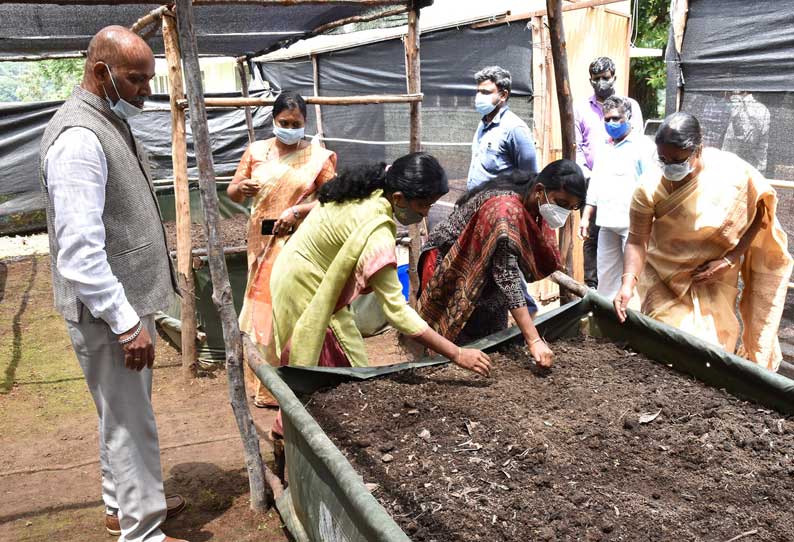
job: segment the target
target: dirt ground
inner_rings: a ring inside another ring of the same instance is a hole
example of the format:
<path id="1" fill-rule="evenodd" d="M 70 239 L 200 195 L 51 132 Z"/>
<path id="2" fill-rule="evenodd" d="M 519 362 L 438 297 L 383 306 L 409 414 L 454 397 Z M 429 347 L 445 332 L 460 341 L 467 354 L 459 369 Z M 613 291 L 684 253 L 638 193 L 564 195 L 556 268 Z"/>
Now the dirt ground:
<path id="1" fill-rule="evenodd" d="M 726 541 L 745 533 L 744 540 L 791 541 L 794 530 L 794 419 L 741 401 L 608 342 L 584 339 L 553 345 L 558 357 L 553 371 L 536 371 L 522 348 L 495 355 L 496 368 L 490 380 L 473 377 L 454 366 L 415 372 L 360 384 L 348 384 L 314 396 L 309 409 L 368 482 L 378 484 L 373 493 L 414 541 L 522 541 L 537 540 Z"/>
<path id="2" fill-rule="evenodd" d="M 103 542 L 113 539 L 104 532 L 94 407 L 70 345 L 63 320 L 53 309 L 48 255 L 16 261 L 0 262 L 0 448 L 0 540 L 17 542 L 60 541 Z M 282 542 L 286 539 L 277 513 L 256 517 L 249 509 L 248 483 L 239 435 L 228 401 L 224 372 L 187 383 L 181 379 L 178 354 L 161 340 L 158 344 L 153 399 L 158 424 L 166 491 L 182 493 L 190 503 L 184 513 L 166 524 L 166 533 L 195 542 L 218 541 Z M 251 408 L 258 428 L 268 430 L 275 412 Z M 260 442 L 267 462 L 273 458 L 267 441 Z"/>
<path id="3" fill-rule="evenodd" d="M 219 228 L 225 247 L 245 247 L 247 242 L 248 230 L 248 215 L 242 214 L 236 214 L 231 217 L 220 220 Z M 204 225 L 200 224 L 194 223 L 191 228 L 192 249 L 206 249 L 207 245 Z M 167 221 L 162 223 L 165 229 L 167 246 L 172 250 L 176 250 L 176 223 L 172 221 Z"/>

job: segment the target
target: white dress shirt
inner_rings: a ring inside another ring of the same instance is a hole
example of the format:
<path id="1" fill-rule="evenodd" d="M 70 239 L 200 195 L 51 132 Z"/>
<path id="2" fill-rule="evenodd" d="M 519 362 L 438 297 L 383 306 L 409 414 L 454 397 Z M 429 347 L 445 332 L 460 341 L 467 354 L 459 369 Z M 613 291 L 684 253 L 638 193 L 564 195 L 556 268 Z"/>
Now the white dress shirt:
<path id="1" fill-rule="evenodd" d="M 66 130 L 58 137 L 46 154 L 44 167 L 46 172 L 48 189 L 55 211 L 55 234 L 59 248 L 56 260 L 58 272 L 74 286 L 78 297 L 94 317 L 104 320 L 115 334 L 120 334 L 135 327 L 139 321 L 139 317 L 127 299 L 122 285 L 113 273 L 108 261 L 105 245 L 106 234 L 102 218 L 105 202 L 105 191 L 108 174 L 106 158 L 97 136 L 90 130 L 80 127 L 74 127 Z"/>
<path id="2" fill-rule="evenodd" d="M 618 228 L 629 228 L 629 210 L 634 191 L 642 176 L 657 173 L 658 169 L 655 159 L 655 145 L 645 136 L 632 130 L 625 138 L 616 144 L 611 141 L 601 149 L 595 160 L 585 202 L 597 208 L 596 223 L 599 227 Z"/>

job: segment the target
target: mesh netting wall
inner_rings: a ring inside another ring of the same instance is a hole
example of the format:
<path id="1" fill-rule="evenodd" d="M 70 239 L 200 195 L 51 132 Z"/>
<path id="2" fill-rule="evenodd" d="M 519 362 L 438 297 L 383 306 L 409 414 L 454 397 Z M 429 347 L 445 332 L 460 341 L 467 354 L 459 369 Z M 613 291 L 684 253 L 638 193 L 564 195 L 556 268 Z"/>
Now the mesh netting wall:
<path id="1" fill-rule="evenodd" d="M 523 23 L 482 29 L 458 28 L 423 34 L 421 39 L 422 101 L 422 139 L 425 150 L 439 158 L 451 179 L 465 179 L 471 157 L 471 141 L 480 119 L 473 108 L 475 83 L 473 73 L 486 66 L 497 64 L 510 71 L 513 79 L 512 96 L 509 103 L 512 110 L 531 125 L 531 34 Z M 337 152 L 340 167 L 375 161 L 392 161 L 409 150 L 409 107 L 406 103 L 350 106 L 322 106 L 322 118 L 327 147 Z M 349 49 L 319 54 L 318 61 L 320 95 L 344 96 L 406 92 L 404 46 L 399 38 Z M 259 64 L 263 76 L 276 90 L 289 89 L 312 95 L 312 65 L 308 59 Z M 355 140 L 346 142 L 337 139 Z"/>
<path id="2" fill-rule="evenodd" d="M 704 144 L 735 153 L 755 167 L 769 179 L 794 181 L 794 154 L 791 143 L 794 139 L 794 92 L 746 92 L 737 90 L 726 92 L 684 92 L 681 109 L 691 113 L 700 120 L 704 135 Z M 794 256 L 794 189 L 777 188 L 778 201 L 777 218 L 789 237 L 788 252 Z M 787 359 L 794 359 L 794 290 L 789 289 L 779 332 L 782 348 Z"/>

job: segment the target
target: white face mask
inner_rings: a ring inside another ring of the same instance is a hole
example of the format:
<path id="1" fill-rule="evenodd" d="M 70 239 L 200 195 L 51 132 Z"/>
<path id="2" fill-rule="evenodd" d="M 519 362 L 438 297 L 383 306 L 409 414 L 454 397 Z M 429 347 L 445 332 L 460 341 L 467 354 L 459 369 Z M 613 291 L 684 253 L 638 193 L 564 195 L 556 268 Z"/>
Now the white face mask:
<path id="1" fill-rule="evenodd" d="M 690 161 L 691 157 L 684 162 L 677 164 L 665 164 L 660 162 L 663 172 L 664 177 L 670 181 L 677 182 L 682 180 L 693 171 Z"/>
<path id="2" fill-rule="evenodd" d="M 496 108 L 496 104 L 492 100 L 492 94 L 484 94 L 477 92 L 475 99 L 475 109 L 480 116 L 486 116 L 492 112 Z"/>
<path id="3" fill-rule="evenodd" d="M 103 62 L 102 62 L 106 67 L 115 91 L 117 92 L 118 99 L 115 105 L 108 95 L 106 90 L 103 84 L 103 90 L 107 101 L 111 109 L 117 116 L 123 120 L 126 120 L 141 113 L 142 109 L 139 108 L 123 99 L 118 90 L 109 65 Z"/>
<path id="4" fill-rule="evenodd" d="M 305 129 L 304 127 L 292 129 L 281 127 L 274 123 L 274 127 L 273 129 L 275 137 L 280 141 L 286 145 L 293 145 L 299 142 L 305 136 Z"/>
<path id="5" fill-rule="evenodd" d="M 558 229 L 565 224 L 571 211 L 560 206 L 549 202 L 547 194 L 544 189 L 544 196 L 546 199 L 546 203 L 539 206 L 539 212 L 543 218 L 552 229 Z"/>

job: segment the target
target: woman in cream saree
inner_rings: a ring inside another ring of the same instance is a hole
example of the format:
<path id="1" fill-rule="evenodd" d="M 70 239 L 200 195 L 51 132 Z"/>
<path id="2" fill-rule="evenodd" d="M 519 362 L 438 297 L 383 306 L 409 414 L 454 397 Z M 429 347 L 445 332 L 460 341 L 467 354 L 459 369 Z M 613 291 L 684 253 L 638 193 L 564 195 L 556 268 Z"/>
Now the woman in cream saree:
<path id="1" fill-rule="evenodd" d="M 777 335 L 792 264 L 787 248 L 787 238 L 775 217 L 777 202 L 775 191 L 758 171 L 733 154 L 701 146 L 700 127 L 695 118 L 685 113 L 676 113 L 665 121 L 656 136 L 658 153 L 664 175 L 645 179 L 635 192 L 631 208 L 629 249 L 626 254 L 621 290 L 614 302 L 619 317 L 625 321 L 625 308 L 636 280 L 644 314 L 685 331 L 774 371 L 782 358 Z M 736 303 L 739 296 L 738 282 L 740 274 L 744 285 L 738 305 L 741 325 L 736 316 Z"/>
<path id="2" fill-rule="evenodd" d="M 275 138 L 252 143 L 244 154 L 228 191 L 231 198 L 241 200 L 247 186 L 251 185 L 253 193 L 247 245 L 248 267 L 248 278 L 245 296 L 239 319 L 240 330 L 248 334 L 255 344 L 259 345 L 266 359 L 277 366 L 278 362 L 269 348 L 272 331 L 272 307 L 270 281 L 273 264 L 290 236 L 310 210 L 317 204 L 315 194 L 319 187 L 335 175 L 336 155 L 328 150 L 300 139 L 292 140 L 289 130 L 303 130 L 289 127 L 284 135 L 280 122 L 304 124 L 306 111 L 301 108 L 303 101 L 296 93 L 285 92 L 280 95 L 274 107 Z M 278 405 L 246 365 L 246 380 L 251 388 L 256 390 L 254 402 L 259 407 Z M 267 219 L 277 220 L 273 235 L 262 235 L 262 222 Z"/>

